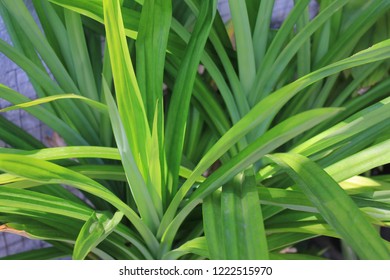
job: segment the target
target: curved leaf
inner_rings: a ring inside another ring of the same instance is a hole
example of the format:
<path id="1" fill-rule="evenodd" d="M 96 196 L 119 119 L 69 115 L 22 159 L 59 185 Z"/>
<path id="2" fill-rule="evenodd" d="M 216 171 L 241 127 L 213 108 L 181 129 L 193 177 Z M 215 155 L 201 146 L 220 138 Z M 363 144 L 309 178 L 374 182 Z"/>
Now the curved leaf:
<path id="1" fill-rule="evenodd" d="M 115 213 L 113 217 L 111 218 L 106 215 L 106 213 L 99 213 L 93 212 L 93 213 L 83 226 L 76 240 L 72 258 L 76 260 L 81 260 L 85 258 L 89 252 L 105 239 L 115 228 L 119 224 L 123 217 L 123 213 L 119 212 Z"/>
<path id="2" fill-rule="evenodd" d="M 0 114 L 2 112 L 6 112 L 19 109 L 26 108 L 39 105 L 58 100 L 65 99 L 79 99 L 85 102 L 96 109 L 102 113 L 107 114 L 107 107 L 106 105 L 91 99 L 87 98 L 83 96 L 72 94 L 58 94 L 60 95 L 56 95 L 47 97 L 39 98 L 35 100 L 23 103 L 20 103 L 16 105 L 5 108 L 0 110 Z"/>
<path id="3" fill-rule="evenodd" d="M 190 100 L 192 95 L 192 91 L 200 60 L 202 54 L 211 28 L 216 11 L 216 0 L 202 1 L 201 9 L 184 57 L 181 63 L 173 90 L 172 97 L 169 107 L 167 118 L 165 136 L 165 146 L 168 169 L 168 188 L 169 196 L 173 197 L 176 193 L 178 188 L 178 178 L 179 168 L 181 163 L 184 140 L 186 121 L 188 116 Z"/>
<path id="4" fill-rule="evenodd" d="M 156 252 L 158 247 L 157 241 L 147 226 L 143 223 L 138 215 L 127 205 L 112 193 L 100 184 L 89 178 L 78 173 L 52 163 L 41 160 L 35 159 L 20 155 L 16 155 L 0 154 L 0 170 L 39 182 L 49 183 L 70 185 L 99 197 L 114 205 L 117 209 L 123 212 L 126 216 L 134 225 L 143 237 L 148 245 L 152 252 Z"/>
<path id="5" fill-rule="evenodd" d="M 268 153 L 279 147 L 293 138 L 335 114 L 340 109 L 329 108 L 309 111 L 295 116 L 281 123 L 270 130 L 214 172 L 196 189 L 185 206 L 175 218 L 177 209 L 185 196 L 195 182 L 208 166 L 215 155 L 213 149 L 205 156 L 194 170 L 192 174 L 182 186 L 167 210 L 164 216 L 159 229 L 158 236 L 163 235 L 165 230 L 165 237 L 168 245 L 172 240 L 173 234 L 182 221 L 199 202 L 203 199 L 239 173 Z M 230 145 L 220 139 L 221 148 L 224 148 L 223 144 Z"/>
<path id="6" fill-rule="evenodd" d="M 303 156 L 295 154 L 273 154 L 266 157 L 283 169 L 297 184 L 319 211 L 324 218 L 333 228 L 356 252 L 362 259 L 390 259 L 390 253 L 386 245 L 374 228 L 360 211 L 352 200 L 328 174 L 316 164 Z"/>

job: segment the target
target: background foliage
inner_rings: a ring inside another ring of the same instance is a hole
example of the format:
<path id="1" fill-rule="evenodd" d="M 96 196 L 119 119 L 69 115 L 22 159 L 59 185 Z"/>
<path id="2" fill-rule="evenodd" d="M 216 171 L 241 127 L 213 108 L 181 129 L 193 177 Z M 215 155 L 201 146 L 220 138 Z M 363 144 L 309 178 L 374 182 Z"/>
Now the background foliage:
<path id="1" fill-rule="evenodd" d="M 234 36 L 230 36 L 216 8 L 216 1 L 111 0 L 33 0 L 42 26 L 42 33 L 21 0 L 0 0 L 0 7 L 14 45 L 0 41 L 0 51 L 18 64 L 29 76 L 40 99 L 33 101 L 0 84 L 0 97 L 15 105 L 2 111 L 22 108 L 56 131 L 65 141 L 66 147 L 45 148 L 43 144 L 0 116 L 0 138 L 13 147 L 0 149 L 0 230 L 49 241 L 53 247 L 16 255 L 9 258 L 49 259 L 70 255 L 75 259 L 316 259 L 325 257 L 323 249 L 313 250 L 300 249 L 296 254 L 288 254 L 288 248 L 320 236 L 340 238 L 345 258 L 390 259 L 389 243 L 380 236 L 379 229 L 389 226 L 389 175 L 373 175 L 373 170 L 389 163 L 390 153 L 389 105 L 390 5 L 389 1 L 321 0 L 319 13 L 313 20 L 309 19 L 308 0 L 295 1 L 295 6 L 278 30 L 269 28 L 274 1 L 229 1 Z M 71 186 L 80 190 L 86 196 L 83 200 L 62 186 Z"/>

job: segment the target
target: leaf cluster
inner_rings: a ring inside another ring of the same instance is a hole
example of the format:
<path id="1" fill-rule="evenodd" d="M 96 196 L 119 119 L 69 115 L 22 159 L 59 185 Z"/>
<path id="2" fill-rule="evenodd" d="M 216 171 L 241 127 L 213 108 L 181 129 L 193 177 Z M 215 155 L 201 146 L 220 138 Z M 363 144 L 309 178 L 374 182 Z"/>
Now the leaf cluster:
<path id="1" fill-rule="evenodd" d="M 307 0 L 299 0 L 278 30 L 270 29 L 274 0 L 229 1 L 232 22 L 225 26 L 217 10 L 217 1 L 115 0 L 32 0 L 41 26 L 36 23 L 22 0 L 0 0 L 0 11 L 12 39 L 12 46 L 0 40 L 0 51 L 21 67 L 28 75 L 39 98 L 33 101 L 1 84 L 0 96 L 14 105 L 1 111 L 22 109 L 43 122 L 62 137 L 66 147 L 48 147 L 0 115 L 0 138 L 13 148 L 0 148 L 0 230 L 48 241 L 54 246 L 9 257 L 15 259 L 50 259 L 71 255 L 75 259 L 314 259 L 325 257 L 322 250 L 300 251 L 294 255 L 284 253 L 286 248 L 322 236 L 340 239 L 347 252 L 345 258 L 390 259 L 390 246 L 379 234 L 379 228 L 390 226 L 390 176 L 375 175 L 372 170 L 390 163 L 390 98 L 389 94 L 390 24 L 390 1 L 321 0 L 319 14 L 310 20 Z M 82 195 L 75 195 L 71 188 L 78 189 Z"/>

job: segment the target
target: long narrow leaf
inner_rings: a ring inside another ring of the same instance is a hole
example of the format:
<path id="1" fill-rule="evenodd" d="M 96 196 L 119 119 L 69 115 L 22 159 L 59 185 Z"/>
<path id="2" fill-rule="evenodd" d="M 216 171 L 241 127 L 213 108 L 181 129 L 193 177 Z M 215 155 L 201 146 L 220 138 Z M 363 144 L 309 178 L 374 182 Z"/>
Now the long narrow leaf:
<path id="1" fill-rule="evenodd" d="M 248 96 L 255 80 L 256 72 L 254 51 L 253 47 L 252 38 L 252 34 L 249 20 L 248 13 L 245 1 L 241 1 L 229 0 L 230 11 L 231 11 L 234 29 L 235 33 L 234 33 L 237 51 L 237 55 L 240 79 L 244 90 L 244 93 Z"/>
<path id="2" fill-rule="evenodd" d="M 152 130 L 152 134 L 148 156 L 148 165 L 150 170 L 148 183 L 160 196 L 154 200 L 166 201 L 165 180 L 165 173 L 164 128 L 163 82 L 165 59 L 172 15 L 172 5 L 171 1 L 157 0 L 149 0 L 144 3 L 142 10 L 139 28 L 139 32 L 136 43 L 137 67 L 137 78 L 139 82 L 140 91 L 144 102 L 149 125 Z M 156 205 L 162 202 L 155 201 Z"/>
<path id="3" fill-rule="evenodd" d="M 102 198 L 113 205 L 119 210 L 123 212 L 126 216 L 134 225 L 143 237 L 152 251 L 156 252 L 158 245 L 155 238 L 149 229 L 141 220 L 137 214 L 127 205 L 112 193 L 100 184 L 78 173 L 52 163 L 41 160 L 25 157 L 27 156 L 0 154 L 0 169 L 7 172 L 39 182 L 49 183 L 70 185 Z"/>
<path id="4" fill-rule="evenodd" d="M 132 150 L 139 169 L 144 178 L 147 179 L 147 154 L 143 143 L 149 142 L 150 134 L 145 108 L 138 85 L 128 50 L 128 46 L 124 30 L 122 16 L 120 8 L 120 4 L 118 0 L 112 1 L 104 0 L 104 17 L 107 36 L 108 47 L 111 62 L 119 113 L 124 129 L 127 140 Z"/>
<path id="5" fill-rule="evenodd" d="M 85 102 L 104 114 L 107 114 L 107 106 L 103 104 L 85 97 L 79 95 L 71 94 L 60 94 L 58 95 L 40 98 L 32 101 L 19 104 L 5 108 L 0 110 L 0 114 L 2 112 L 7 112 L 13 110 L 30 107 L 43 104 L 54 101 L 64 99 L 79 99 Z"/>
<path id="6" fill-rule="evenodd" d="M 159 229 L 158 236 L 163 235 L 168 246 L 172 242 L 173 234 L 182 221 L 197 204 L 204 198 L 229 180 L 265 155 L 304 131 L 314 126 L 325 118 L 330 117 L 332 109 L 324 109 L 328 112 L 315 111 L 305 114 L 296 116 L 275 127 L 247 147 L 228 162 L 223 165 L 207 178 L 193 194 L 190 200 L 187 204 L 176 217 L 174 216 L 182 200 L 195 182 L 203 172 L 201 168 L 206 168 L 206 163 L 200 162 L 193 172 L 189 179 L 184 183 L 165 214 L 162 221 Z"/>
<path id="7" fill-rule="evenodd" d="M 92 100 L 98 101 L 99 99 L 96 82 L 93 73 L 90 56 L 88 52 L 87 45 L 80 15 L 74 12 L 65 9 L 65 20 L 68 33 L 68 37 L 70 42 L 72 42 L 72 47 L 70 50 L 72 55 L 75 72 L 80 91 L 85 96 Z"/>
<path id="8" fill-rule="evenodd" d="M 157 195 L 156 190 L 147 186 L 145 181 L 136 162 L 136 157 L 132 149 L 126 139 L 125 129 L 124 128 L 117 108 L 106 83 L 103 83 L 104 91 L 109 110 L 111 122 L 113 128 L 114 134 L 121 157 L 122 162 L 126 175 L 129 186 L 139 210 L 141 216 L 144 220 L 145 224 L 149 227 L 152 232 L 156 231 L 159 225 L 159 216 L 158 212 L 162 212 L 161 199 L 160 201 L 160 205 L 155 205 L 153 204 L 159 200 L 152 198 Z"/>
<path id="9" fill-rule="evenodd" d="M 258 195 L 256 190 L 253 169 L 249 169 L 242 174 L 238 174 L 233 180 L 222 187 L 221 202 L 222 234 L 221 238 L 225 249 L 225 254 L 224 259 L 268 259 L 268 251 L 266 238 Z M 204 220 L 207 224 L 207 219 Z M 207 231 L 206 236 L 207 239 Z"/>
<path id="10" fill-rule="evenodd" d="M 318 209 L 324 218 L 357 253 L 362 259 L 390 259 L 390 253 L 386 245 L 372 226 L 362 214 L 353 202 L 333 179 L 324 171 L 320 167 L 310 160 L 302 156 L 294 154 L 276 154 L 267 156 L 270 160 L 274 162 L 290 175 L 311 201 Z"/>
<path id="11" fill-rule="evenodd" d="M 94 212 L 84 225 L 81 230 L 77 238 L 74 249 L 72 258 L 76 260 L 80 260 L 85 258 L 87 254 L 107 237 L 114 229 L 121 220 L 124 214 L 118 211 L 111 219 L 104 213 L 96 213 Z"/>
<path id="12" fill-rule="evenodd" d="M 88 143 L 83 136 L 79 134 L 76 130 L 71 127 L 61 119 L 55 115 L 51 112 L 43 108 L 39 107 L 32 107 L 30 108 L 26 108 L 25 110 L 32 115 L 60 134 L 69 145 L 87 145 Z M 23 103 L 30 102 L 31 100 L 19 93 L 10 89 L 10 88 L 0 85 L 0 97 L 14 104 L 18 104 Z"/>
<path id="13" fill-rule="evenodd" d="M 173 91 L 172 98 L 169 108 L 167 122 L 165 137 L 167 161 L 168 167 L 168 186 L 172 196 L 176 193 L 178 186 L 178 175 L 184 141 L 185 125 L 188 113 L 188 108 L 192 93 L 192 88 L 195 81 L 195 77 L 198 69 L 198 65 L 216 12 L 216 0 L 210 1 L 203 1 L 197 22 L 187 48 L 185 57 L 183 58 Z"/>
<path id="14" fill-rule="evenodd" d="M 325 169 L 337 182 L 342 181 L 370 170 L 376 167 L 384 165 L 390 163 L 390 139 L 385 141 L 381 142 L 351 156 L 339 161 Z"/>
<path id="15" fill-rule="evenodd" d="M 253 49 L 256 50 L 254 54 L 255 55 L 256 69 L 261 63 L 265 55 L 268 41 L 269 27 L 271 23 L 272 12 L 274 5 L 275 0 L 271 0 L 267 1 L 261 1 L 257 14 L 256 22 L 253 34 Z"/>
<path id="16" fill-rule="evenodd" d="M 152 126 L 157 101 L 161 102 L 162 97 L 165 57 L 172 14 L 172 5 L 171 1 L 157 0 L 147 0 L 144 4 L 142 10 L 139 28 L 139 32 L 136 43 L 137 51 L 137 78 L 139 82 L 140 90 L 144 100 L 150 127 Z"/>
<path id="17" fill-rule="evenodd" d="M 221 206 L 221 191 L 217 191 L 205 198 L 202 207 L 204 222 L 204 229 L 206 236 L 207 246 L 210 256 L 210 258 L 216 260 L 221 259 L 225 259 L 227 254 L 226 250 L 226 246 L 224 246 L 223 237 L 222 215 Z"/>

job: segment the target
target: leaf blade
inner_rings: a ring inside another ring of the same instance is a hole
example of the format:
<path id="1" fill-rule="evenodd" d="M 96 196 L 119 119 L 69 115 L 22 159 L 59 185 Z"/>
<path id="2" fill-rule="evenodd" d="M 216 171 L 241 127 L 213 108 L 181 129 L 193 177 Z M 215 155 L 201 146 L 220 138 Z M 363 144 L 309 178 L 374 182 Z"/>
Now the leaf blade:
<path id="1" fill-rule="evenodd" d="M 147 178 L 147 154 L 145 150 L 144 143 L 148 142 L 150 137 L 150 130 L 148 124 L 144 105 L 130 56 L 128 50 L 128 46 L 125 34 L 119 0 L 111 1 L 103 0 L 104 20 L 108 46 L 114 80 L 119 113 L 125 132 L 127 140 L 132 150 L 138 166 L 144 178 Z"/>
<path id="2" fill-rule="evenodd" d="M 330 176 L 316 164 L 303 156 L 295 154 L 273 154 L 266 157 L 281 167 L 296 181 L 298 185 L 311 201 L 318 209 L 324 218 L 334 229 L 357 253 L 361 258 L 368 259 L 390 259 L 390 253 L 386 245 L 372 226 L 362 214 L 359 210 L 356 205 Z"/>
<path id="3" fill-rule="evenodd" d="M 165 146 L 168 168 L 168 186 L 171 197 L 177 192 L 178 177 L 179 169 L 184 141 L 185 125 L 188 115 L 190 99 L 192 94 L 192 88 L 195 81 L 195 77 L 198 69 L 198 65 L 208 36 L 212 25 L 216 10 L 216 0 L 210 1 L 203 1 L 197 22 L 194 31 L 187 48 L 185 56 L 182 61 L 173 91 L 172 98 L 169 108 L 165 136 Z"/>
<path id="4" fill-rule="evenodd" d="M 72 259 L 76 260 L 80 260 L 84 259 L 91 250 L 92 250 L 108 236 L 115 228 L 119 224 L 123 217 L 123 213 L 117 212 L 110 218 L 104 213 L 98 213 L 94 212 L 91 216 L 86 222 L 81 229 L 76 241 L 72 255 Z"/>
<path id="5" fill-rule="evenodd" d="M 153 199 L 157 194 L 156 190 L 147 185 L 136 162 L 136 155 L 130 146 L 130 144 L 127 140 L 125 129 L 114 100 L 110 93 L 110 91 L 106 82 L 103 83 L 103 88 L 109 110 L 110 118 L 118 148 L 129 186 L 141 216 L 144 220 L 146 225 L 150 228 L 152 232 L 156 231 L 160 223 L 159 214 L 162 210 L 161 199 L 160 204 L 155 206 L 153 202 L 158 202 L 158 199 Z"/>

